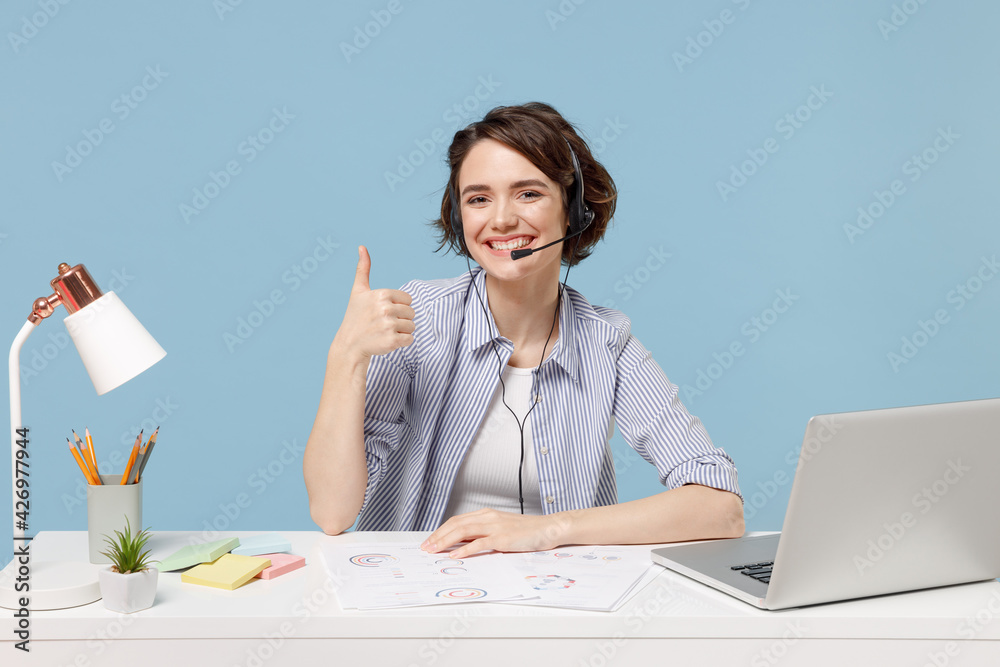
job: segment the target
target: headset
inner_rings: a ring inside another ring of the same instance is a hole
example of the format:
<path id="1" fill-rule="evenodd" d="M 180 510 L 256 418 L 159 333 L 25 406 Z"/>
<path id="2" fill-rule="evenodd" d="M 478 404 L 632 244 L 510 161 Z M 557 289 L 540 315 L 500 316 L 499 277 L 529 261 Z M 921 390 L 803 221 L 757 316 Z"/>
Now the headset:
<path id="1" fill-rule="evenodd" d="M 511 251 L 511 260 L 517 260 L 571 238 L 577 237 L 572 256 L 575 256 L 579 241 L 579 237 L 592 223 L 596 213 L 584 201 L 584 183 L 580 163 L 568 140 L 565 140 L 569 149 L 574 171 L 574 180 L 567 190 L 569 228 L 566 236 L 536 249 L 519 249 Z M 521 514 L 524 515 L 523 482 L 522 477 L 524 457 L 524 430 L 528 417 L 537 404 L 535 386 L 538 370 L 545 358 L 545 353 L 557 320 L 562 298 L 571 265 L 568 264 L 565 278 L 559 290 L 552 325 L 544 345 L 539 363 L 532 375 L 532 386 L 530 392 L 531 404 L 523 422 L 505 401 L 505 385 L 502 378 L 503 363 L 493 338 L 490 342 L 498 361 L 498 376 L 501 386 L 501 401 L 518 423 L 520 434 L 520 459 L 518 471 L 518 497 Z M 463 228 L 458 200 L 455 194 L 455 189 L 449 186 L 451 209 L 450 223 L 453 232 L 459 240 L 459 246 L 463 251 L 471 275 L 471 267 L 468 250 L 465 245 Z M 487 320 L 489 320 L 485 305 L 473 279 L 471 284 L 476 294 Z"/>

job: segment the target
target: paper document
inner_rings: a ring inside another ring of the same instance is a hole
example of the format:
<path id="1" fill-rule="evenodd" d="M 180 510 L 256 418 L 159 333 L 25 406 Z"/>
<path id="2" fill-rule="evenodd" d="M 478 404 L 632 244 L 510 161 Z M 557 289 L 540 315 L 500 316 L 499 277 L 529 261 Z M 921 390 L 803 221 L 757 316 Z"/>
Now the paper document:
<path id="1" fill-rule="evenodd" d="M 575 546 L 540 552 L 503 554 L 499 555 L 521 574 L 537 595 L 535 599 L 521 600 L 516 603 L 577 609 L 613 611 L 664 569 L 650 560 L 648 544 L 624 546 Z"/>
<path id="2" fill-rule="evenodd" d="M 470 602 L 503 602 L 590 610 L 613 611 L 663 569 L 649 561 L 649 546 L 581 546 L 529 553 L 485 553 L 457 560 L 448 557 L 447 553 L 428 554 L 413 543 L 365 543 L 322 546 L 322 552 L 327 571 L 346 582 L 336 593 L 343 609 L 370 609 Z"/>
<path id="3" fill-rule="evenodd" d="M 378 543 L 374 544 L 323 545 L 322 552 L 328 571 L 346 578 L 346 583 L 336 592 L 342 608 L 369 609 L 519 599 L 533 594 L 531 587 L 506 571 L 506 566 L 499 560 L 480 557 L 472 557 L 458 560 L 449 558 L 448 553 L 428 554 L 413 543 Z"/>

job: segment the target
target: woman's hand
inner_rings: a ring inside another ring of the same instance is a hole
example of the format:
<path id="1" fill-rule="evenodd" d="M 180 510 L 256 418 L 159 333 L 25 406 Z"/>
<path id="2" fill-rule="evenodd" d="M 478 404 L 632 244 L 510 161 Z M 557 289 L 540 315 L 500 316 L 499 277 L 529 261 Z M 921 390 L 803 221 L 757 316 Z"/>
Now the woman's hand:
<path id="1" fill-rule="evenodd" d="M 398 348 L 410 345 L 413 341 L 415 311 L 410 307 L 411 299 L 410 295 L 400 290 L 384 289 L 371 290 L 369 283 L 371 262 L 367 249 L 360 245 L 357 270 L 345 316 L 332 344 L 339 352 L 356 355 L 365 360 L 372 356 L 386 354 Z"/>
<path id="2" fill-rule="evenodd" d="M 508 551 L 536 551 L 552 549 L 566 543 L 561 539 L 568 529 L 568 521 L 563 515 L 555 514 L 542 516 L 517 514 L 489 509 L 483 509 L 452 517 L 431 534 L 420 547 L 427 552 L 436 553 L 460 542 L 471 540 L 469 544 L 463 545 L 449 553 L 449 557 L 459 559 L 485 550 Z"/>

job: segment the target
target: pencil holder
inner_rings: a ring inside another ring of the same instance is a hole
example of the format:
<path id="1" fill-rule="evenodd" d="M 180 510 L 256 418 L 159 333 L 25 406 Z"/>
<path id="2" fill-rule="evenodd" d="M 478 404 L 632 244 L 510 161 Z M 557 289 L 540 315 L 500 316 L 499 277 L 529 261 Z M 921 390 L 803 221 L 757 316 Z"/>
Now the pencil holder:
<path id="1" fill-rule="evenodd" d="M 109 546 L 105 540 L 105 535 L 114 540 L 116 530 L 124 532 L 126 528 L 126 516 L 134 534 L 142 529 L 142 481 L 132 484 L 120 485 L 121 475 L 102 475 L 103 485 L 87 485 L 88 538 L 90 562 L 94 564 L 107 564 L 112 562 L 99 552 L 108 550 Z"/>

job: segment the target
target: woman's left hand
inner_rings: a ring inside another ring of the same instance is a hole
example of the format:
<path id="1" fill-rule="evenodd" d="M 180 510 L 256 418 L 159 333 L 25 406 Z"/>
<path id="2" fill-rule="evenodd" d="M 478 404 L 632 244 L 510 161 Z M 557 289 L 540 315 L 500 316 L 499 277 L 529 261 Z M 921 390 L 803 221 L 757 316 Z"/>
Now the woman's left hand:
<path id="1" fill-rule="evenodd" d="M 444 523 L 427 538 L 420 548 L 430 553 L 436 553 L 461 542 L 470 541 L 449 553 L 451 558 L 459 559 L 483 551 L 491 550 L 502 551 L 536 551 L 552 549 L 566 543 L 563 539 L 568 527 L 568 520 L 559 514 L 545 515 L 524 515 L 488 509 L 483 509 L 455 516 Z"/>

